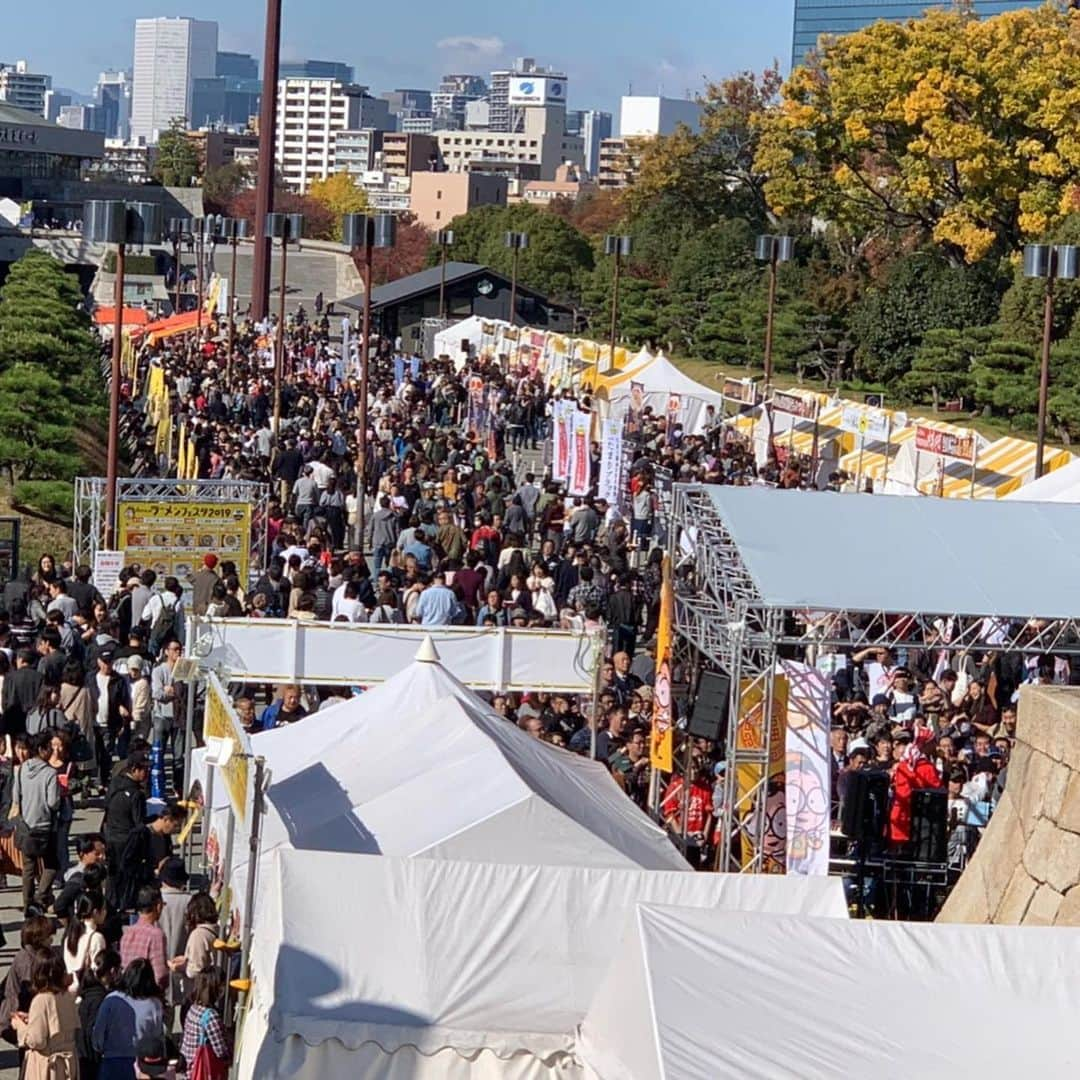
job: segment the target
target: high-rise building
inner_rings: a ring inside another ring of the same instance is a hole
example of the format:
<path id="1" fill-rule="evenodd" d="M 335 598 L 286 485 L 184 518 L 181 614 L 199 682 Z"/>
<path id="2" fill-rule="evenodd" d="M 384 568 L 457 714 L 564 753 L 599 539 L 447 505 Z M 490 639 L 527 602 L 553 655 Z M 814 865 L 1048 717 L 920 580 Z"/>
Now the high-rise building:
<path id="1" fill-rule="evenodd" d="M 613 129 L 613 119 L 610 113 L 594 110 L 576 110 L 567 112 L 567 133 L 581 137 L 584 145 L 585 161 L 585 172 L 592 177 L 596 177 L 599 166 L 599 151 L 601 141 L 611 137 Z"/>
<path id="2" fill-rule="evenodd" d="M 488 91 L 487 83 L 482 76 L 470 74 L 448 74 L 443 76 L 438 91 L 442 93 L 460 94 L 471 100 L 479 99 L 487 95 Z"/>
<path id="3" fill-rule="evenodd" d="M 95 100 L 101 120 L 101 129 L 106 138 L 126 141 L 129 135 L 132 87 L 131 75 L 127 72 L 110 70 L 100 73 L 95 90 Z"/>
<path id="4" fill-rule="evenodd" d="M 60 108 L 57 122 L 60 127 L 82 131 L 101 131 L 102 118 L 98 107 L 94 105 L 67 105 Z"/>
<path id="5" fill-rule="evenodd" d="M 488 97 L 490 105 L 489 129 L 496 132 L 521 132 L 525 123 L 524 109 L 531 106 L 566 107 L 567 75 L 537 65 L 533 58 L 523 57 L 516 60 L 513 68 L 492 72 Z"/>
<path id="6" fill-rule="evenodd" d="M 919 2 L 899 2 L 895 0 L 865 0 L 853 3 L 842 0 L 795 0 L 792 59 L 792 67 L 802 64 L 809 51 L 815 48 L 821 35 L 841 35 L 863 28 L 878 20 L 903 21 L 920 17 L 933 4 L 926 0 Z M 973 0 L 973 8 L 976 14 L 985 17 L 1020 8 L 1041 6 L 1043 0 Z"/>
<path id="7" fill-rule="evenodd" d="M 52 89 L 45 91 L 44 100 L 44 117 L 54 124 L 58 121 L 61 109 L 73 103 L 71 95 Z"/>
<path id="8" fill-rule="evenodd" d="M 620 134 L 621 139 L 658 136 L 672 134 L 679 125 L 685 125 L 695 132 L 699 129 L 702 105 L 693 100 L 652 96 L 625 96 L 621 99 Z"/>
<path id="9" fill-rule="evenodd" d="M 189 125 L 193 114 L 195 80 L 215 78 L 218 40 L 218 23 L 185 18 L 162 17 L 136 20 L 131 118 L 131 134 L 134 139 L 144 139 L 153 144 L 177 117 Z"/>
<path id="10" fill-rule="evenodd" d="M 25 60 L 19 60 L 14 63 L 0 63 L 0 100 L 8 104 L 34 113 L 42 117 L 46 117 L 46 94 L 52 87 L 51 76 L 31 72 Z"/>
<path id="11" fill-rule="evenodd" d="M 385 133 L 371 129 L 337 131 L 335 138 L 335 150 L 333 172 L 346 172 L 355 177 L 371 171 L 375 165 L 376 156 L 381 149 Z"/>
<path id="12" fill-rule="evenodd" d="M 216 55 L 215 72 L 216 76 L 229 78 L 257 80 L 259 78 L 258 61 L 250 55 L 233 52 L 225 52 L 219 51 Z"/>
<path id="13" fill-rule="evenodd" d="M 300 61 L 283 62 L 279 64 L 279 78 L 312 79 L 330 79 L 346 84 L 352 84 L 355 78 L 354 67 L 341 62 L 309 59 Z"/>
<path id="14" fill-rule="evenodd" d="M 367 129 L 386 131 L 392 127 L 388 101 L 370 96 L 366 87 L 345 83 L 332 79 L 308 78 L 286 78 L 279 81 L 276 123 L 275 163 L 287 186 L 294 191 L 305 194 L 313 181 L 328 178 L 336 169 L 336 137 L 339 132 Z"/>

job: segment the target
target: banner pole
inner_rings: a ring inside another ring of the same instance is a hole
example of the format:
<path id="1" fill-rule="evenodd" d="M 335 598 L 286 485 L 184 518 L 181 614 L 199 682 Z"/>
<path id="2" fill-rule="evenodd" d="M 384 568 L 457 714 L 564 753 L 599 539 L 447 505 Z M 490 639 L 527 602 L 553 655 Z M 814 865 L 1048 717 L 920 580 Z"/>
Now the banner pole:
<path id="1" fill-rule="evenodd" d="M 975 441 L 973 437 L 972 445 L 971 472 L 969 498 L 975 499 L 976 477 L 976 469 L 977 455 L 975 447 Z"/>
<path id="2" fill-rule="evenodd" d="M 187 684 L 184 754 L 183 792 L 177 792 L 178 795 L 186 794 L 190 790 L 194 732 L 194 710 L 199 680 L 197 671 L 194 676 Z"/>
<path id="3" fill-rule="evenodd" d="M 888 419 L 885 460 L 882 478 L 882 491 L 884 491 L 887 482 L 891 451 L 891 438 L 893 417 L 890 412 Z"/>

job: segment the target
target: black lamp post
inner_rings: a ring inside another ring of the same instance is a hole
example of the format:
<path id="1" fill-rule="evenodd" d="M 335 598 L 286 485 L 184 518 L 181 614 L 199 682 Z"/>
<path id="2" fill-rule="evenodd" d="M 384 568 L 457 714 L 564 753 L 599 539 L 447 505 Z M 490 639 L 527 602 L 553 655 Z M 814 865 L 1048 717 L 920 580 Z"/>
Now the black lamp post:
<path id="1" fill-rule="evenodd" d="M 162 235 L 162 209 L 160 204 L 144 202 L 128 204 L 122 201 L 94 200 L 85 203 L 83 210 L 83 237 L 89 242 L 116 245 L 114 304 L 114 321 L 110 379 L 108 443 L 107 450 L 105 548 L 113 548 L 116 534 L 116 509 L 119 437 L 119 403 L 123 320 L 126 246 L 160 243 Z"/>
<path id="2" fill-rule="evenodd" d="M 391 214 L 370 215 L 356 213 L 343 216 L 343 242 L 352 250 L 359 248 L 363 250 L 364 284 L 361 335 L 359 351 L 361 368 L 360 377 L 356 496 L 357 510 L 355 545 L 358 550 L 363 550 L 365 526 L 365 484 L 367 461 L 367 427 L 368 373 L 370 353 L 372 265 L 374 248 L 393 248 L 396 243 L 396 218 Z"/>
<path id="3" fill-rule="evenodd" d="M 283 376 L 284 360 L 285 313 L 287 270 L 287 250 L 290 239 L 300 240 L 303 228 L 303 214 L 294 214 L 272 213 L 266 216 L 264 235 L 266 239 L 281 238 L 281 277 L 279 289 L 279 310 L 274 369 L 274 394 L 273 427 L 275 440 L 280 440 L 281 404 L 281 384 Z"/>
<path id="4" fill-rule="evenodd" d="M 517 316 L 516 309 L 518 260 L 520 251 L 529 248 L 529 237 L 527 233 L 511 231 L 507 231 L 505 235 L 505 245 L 512 250 L 511 298 L 510 303 L 510 325 L 516 325 Z"/>
<path id="5" fill-rule="evenodd" d="M 454 245 L 454 230 L 438 230 L 435 235 L 435 243 L 440 247 L 440 264 L 441 268 L 439 298 L 439 319 L 445 323 L 446 317 L 445 290 L 447 255 L 448 249 Z"/>
<path id="6" fill-rule="evenodd" d="M 1030 278 L 1042 278 L 1046 280 L 1044 303 L 1043 333 L 1038 401 L 1036 478 L 1042 477 L 1048 398 L 1050 352 L 1053 321 L 1054 280 L 1075 280 L 1080 274 L 1080 248 L 1070 245 L 1027 245 L 1024 249 L 1024 276 Z"/>
<path id="7" fill-rule="evenodd" d="M 769 283 L 764 360 L 764 374 L 766 394 L 771 385 L 772 371 L 773 331 L 777 282 L 777 269 L 779 263 L 790 261 L 794 254 L 794 238 L 790 236 L 765 234 L 757 237 L 755 248 L 756 260 L 769 263 Z"/>
<path id="8" fill-rule="evenodd" d="M 604 255 L 614 256 L 614 266 L 612 296 L 610 344 L 609 362 L 611 369 L 615 369 L 615 351 L 616 345 L 621 262 L 624 257 L 629 257 L 632 252 L 632 237 L 628 235 L 606 235 L 604 239 Z"/>

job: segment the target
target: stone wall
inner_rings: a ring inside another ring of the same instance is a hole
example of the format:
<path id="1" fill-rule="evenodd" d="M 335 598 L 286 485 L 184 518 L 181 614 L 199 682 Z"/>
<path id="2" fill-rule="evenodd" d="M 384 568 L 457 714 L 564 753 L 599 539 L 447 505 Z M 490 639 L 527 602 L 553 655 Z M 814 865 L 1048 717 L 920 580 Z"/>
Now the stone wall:
<path id="1" fill-rule="evenodd" d="M 1032 686 L 1021 689 L 1016 743 L 1008 771 L 1006 789 L 973 858 L 938 916 L 939 922 L 1041 925 L 1080 925 L 1080 688 Z"/>

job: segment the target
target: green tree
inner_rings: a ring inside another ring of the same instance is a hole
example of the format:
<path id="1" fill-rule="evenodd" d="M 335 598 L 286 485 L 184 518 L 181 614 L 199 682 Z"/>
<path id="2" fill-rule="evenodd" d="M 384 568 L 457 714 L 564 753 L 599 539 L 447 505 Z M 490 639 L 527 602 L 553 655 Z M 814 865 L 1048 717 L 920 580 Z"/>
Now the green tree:
<path id="1" fill-rule="evenodd" d="M 898 388 L 902 394 L 919 403 L 931 399 L 935 413 L 942 399 L 954 399 L 971 400 L 974 384 L 973 368 L 983 353 L 993 333 L 988 327 L 977 327 L 966 330 L 944 329 L 929 330 L 915 351 L 911 369 L 900 381 Z"/>
<path id="2" fill-rule="evenodd" d="M 213 169 L 206 170 L 202 182 L 204 205 L 207 213 L 227 215 L 230 202 L 242 191 L 251 185 L 252 181 L 250 171 L 245 163 L 235 161 Z"/>
<path id="3" fill-rule="evenodd" d="M 518 253 L 518 281 L 554 300 L 566 303 L 578 303 L 594 265 L 594 251 L 587 237 L 563 219 L 544 210 L 523 204 L 504 207 L 486 206 L 477 208 L 453 220 L 447 227 L 453 229 L 455 236 L 453 256 L 456 261 L 479 263 L 507 276 L 511 273 L 513 252 L 505 246 L 506 231 L 525 232 L 529 237 L 529 247 Z M 437 246 L 433 246 L 428 257 L 429 265 L 436 265 L 439 255 Z"/>
<path id="4" fill-rule="evenodd" d="M 192 141 L 187 135 L 186 120 L 179 117 L 171 120 L 168 129 L 160 135 L 152 175 L 154 180 L 166 187 L 192 187 L 201 171 L 199 155 Z"/>
<path id="5" fill-rule="evenodd" d="M 1038 389 L 1038 365 L 1034 350 L 1028 343 L 996 337 L 987 343 L 986 349 L 972 366 L 975 403 L 992 414 L 1009 418 L 1010 426 L 1031 427 L 1037 409 Z"/>
<path id="6" fill-rule="evenodd" d="M 77 467 L 77 456 L 71 453 L 74 435 L 71 404 L 65 394 L 61 382 L 37 365 L 19 363 L 0 374 L 0 469 L 6 472 L 12 484 L 30 480 L 72 480 Z"/>

